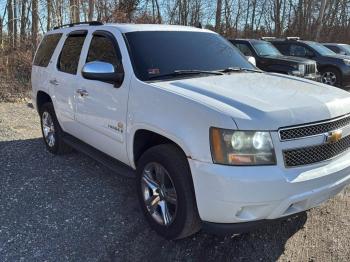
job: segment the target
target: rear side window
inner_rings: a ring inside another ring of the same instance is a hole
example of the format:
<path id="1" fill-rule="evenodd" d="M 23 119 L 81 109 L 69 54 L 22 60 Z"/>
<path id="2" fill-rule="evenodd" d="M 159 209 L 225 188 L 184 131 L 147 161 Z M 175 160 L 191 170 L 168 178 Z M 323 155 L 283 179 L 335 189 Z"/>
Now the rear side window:
<path id="1" fill-rule="evenodd" d="M 273 43 L 276 48 L 284 55 L 288 55 L 286 56 L 290 55 L 289 50 L 289 46 L 285 44 L 277 44 Z"/>
<path id="2" fill-rule="evenodd" d="M 77 72 L 78 65 L 82 47 L 83 46 L 86 35 L 86 34 L 81 35 L 83 34 L 78 35 L 72 34 L 74 35 L 69 35 L 65 42 L 60 55 L 57 67 L 58 67 L 58 70 L 67 73 L 72 74 L 76 74 Z"/>
<path id="3" fill-rule="evenodd" d="M 56 47 L 62 36 L 62 34 L 49 34 L 51 35 L 46 35 L 42 41 L 39 47 L 36 55 L 34 61 L 34 65 L 42 67 L 47 67 L 54 52 Z"/>

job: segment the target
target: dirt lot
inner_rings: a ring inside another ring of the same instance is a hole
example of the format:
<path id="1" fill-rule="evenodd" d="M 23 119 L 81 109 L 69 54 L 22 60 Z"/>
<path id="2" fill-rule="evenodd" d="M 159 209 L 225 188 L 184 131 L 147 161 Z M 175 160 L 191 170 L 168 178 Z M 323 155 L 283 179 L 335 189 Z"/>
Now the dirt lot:
<path id="1" fill-rule="evenodd" d="M 38 116 L 26 103 L 18 104 L 0 103 L 0 261 L 34 260 L 39 261 L 167 261 L 286 261 L 350 261 L 350 188 L 325 204 L 295 218 L 263 227 L 252 233 L 239 236 L 218 237 L 201 232 L 191 238 L 178 241 L 165 241 L 149 229 L 142 216 L 135 197 L 133 180 L 119 177 L 87 157 L 79 153 L 74 153 L 64 156 L 53 156 L 46 151 L 40 136 Z"/>

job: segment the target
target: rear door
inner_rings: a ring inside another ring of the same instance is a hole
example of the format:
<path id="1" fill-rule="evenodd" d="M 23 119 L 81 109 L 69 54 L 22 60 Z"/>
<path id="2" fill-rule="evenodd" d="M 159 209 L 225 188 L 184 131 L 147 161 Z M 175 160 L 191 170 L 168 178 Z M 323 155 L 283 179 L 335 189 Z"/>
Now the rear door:
<path id="1" fill-rule="evenodd" d="M 50 83 L 55 103 L 55 110 L 61 125 L 66 132 L 71 132 L 74 127 L 74 120 L 75 110 L 74 99 L 75 91 L 78 85 L 79 80 L 77 78 L 78 67 L 82 48 L 87 34 L 87 30 L 79 30 L 77 31 L 73 31 L 67 35 L 61 51 L 57 60 L 57 64 L 54 70 L 55 72 L 51 78 Z"/>
<path id="2" fill-rule="evenodd" d="M 130 75 L 126 72 L 122 84 L 114 84 L 93 80 L 84 79 L 79 71 L 79 85 L 75 86 L 76 116 L 76 121 L 81 126 L 79 134 L 82 140 L 125 163 L 128 163 L 126 151 L 126 127 L 127 107 Z M 88 51 L 82 55 L 84 60 L 82 64 L 95 61 L 105 62 L 113 65 L 119 73 L 124 73 L 124 67 L 122 62 L 122 58 L 119 46 L 123 39 L 119 31 L 113 32 L 105 30 L 97 30 L 90 33 L 88 37 L 88 41 L 84 49 Z M 82 90 L 85 95 L 80 95 Z"/>

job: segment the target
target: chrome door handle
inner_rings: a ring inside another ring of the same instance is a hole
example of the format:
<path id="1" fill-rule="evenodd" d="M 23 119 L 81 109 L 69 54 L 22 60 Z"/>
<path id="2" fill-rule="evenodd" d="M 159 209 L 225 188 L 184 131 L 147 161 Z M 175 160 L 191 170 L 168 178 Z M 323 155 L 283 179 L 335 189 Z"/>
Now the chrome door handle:
<path id="1" fill-rule="evenodd" d="M 87 91 L 83 89 L 77 89 L 76 93 L 80 95 L 82 97 L 87 97 L 89 95 Z"/>
<path id="2" fill-rule="evenodd" d="M 55 86 L 59 85 L 59 82 L 55 79 L 51 80 L 50 79 L 49 83 Z"/>

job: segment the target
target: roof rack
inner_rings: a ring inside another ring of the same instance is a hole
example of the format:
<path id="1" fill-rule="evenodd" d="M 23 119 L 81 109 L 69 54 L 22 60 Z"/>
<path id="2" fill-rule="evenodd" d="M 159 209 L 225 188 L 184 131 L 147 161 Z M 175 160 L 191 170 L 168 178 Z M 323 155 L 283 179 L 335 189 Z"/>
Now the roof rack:
<path id="1" fill-rule="evenodd" d="M 300 37 L 286 37 L 286 40 L 293 40 L 297 41 L 300 40 Z"/>
<path id="2" fill-rule="evenodd" d="M 267 41 L 276 39 L 276 37 L 262 37 L 259 39 Z"/>
<path id="3" fill-rule="evenodd" d="M 53 30 L 54 30 L 66 27 L 72 27 L 78 25 L 85 25 L 96 26 L 103 25 L 103 23 L 99 21 L 92 21 L 88 22 L 82 22 L 74 23 L 66 24 L 59 26 L 54 27 Z"/>

